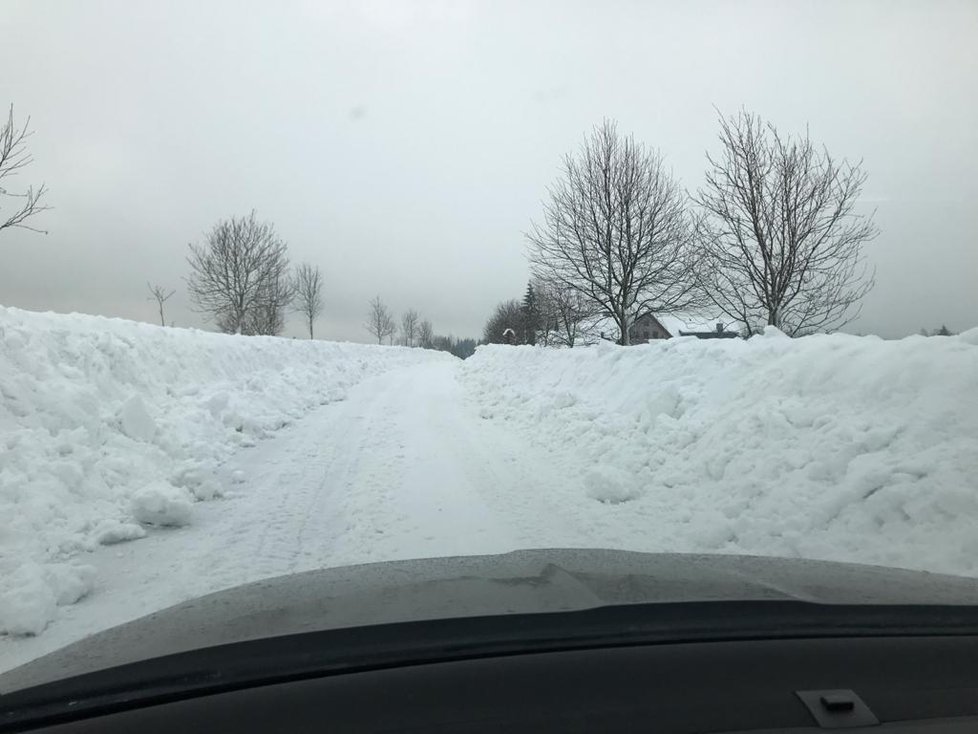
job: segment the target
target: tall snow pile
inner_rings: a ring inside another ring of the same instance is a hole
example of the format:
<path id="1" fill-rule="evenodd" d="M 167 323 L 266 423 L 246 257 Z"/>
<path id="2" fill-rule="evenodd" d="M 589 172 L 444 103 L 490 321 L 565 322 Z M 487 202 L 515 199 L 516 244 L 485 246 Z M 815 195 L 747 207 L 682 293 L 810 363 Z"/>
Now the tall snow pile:
<path id="1" fill-rule="evenodd" d="M 593 530 L 588 544 L 647 551 L 726 552 L 864 562 L 978 576 L 978 328 L 952 338 L 911 337 L 896 341 L 836 334 L 790 339 L 771 327 L 766 333 L 744 341 L 683 338 L 624 348 L 610 345 L 562 350 L 498 346 L 481 348 L 462 366 L 481 418 L 503 424 L 544 449 L 573 477 L 554 499 Z"/>
<path id="2" fill-rule="evenodd" d="M 252 444 L 318 406 L 343 398 L 348 388 L 365 377 L 397 366 L 445 357 L 428 351 L 262 337 L 229 336 L 90 316 L 42 314 L 0 307 L 0 633 L 36 634 L 52 619 L 58 605 L 73 603 L 90 591 L 96 570 L 76 560 L 78 552 L 107 544 L 140 538 L 151 528 L 193 523 L 193 502 L 217 498 L 226 491 L 215 478 L 214 469 L 237 448 Z"/>

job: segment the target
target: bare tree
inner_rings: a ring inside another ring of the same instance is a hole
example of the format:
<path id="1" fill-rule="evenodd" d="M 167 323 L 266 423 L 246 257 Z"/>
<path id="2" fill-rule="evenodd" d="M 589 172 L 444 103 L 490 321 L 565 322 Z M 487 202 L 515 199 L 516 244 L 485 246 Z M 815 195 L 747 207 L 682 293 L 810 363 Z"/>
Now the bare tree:
<path id="1" fill-rule="evenodd" d="M 572 347 L 585 337 L 585 325 L 593 315 L 594 305 L 586 296 L 579 291 L 556 282 L 549 282 L 538 279 L 534 286 L 540 302 L 540 309 L 546 324 L 544 345 L 555 344 Z"/>
<path id="2" fill-rule="evenodd" d="M 417 311 L 413 309 L 410 309 L 402 315 L 401 324 L 401 337 L 403 345 L 408 347 L 412 347 L 416 345 L 417 335 L 420 317 Z"/>
<path id="3" fill-rule="evenodd" d="M 226 333 L 278 333 L 284 323 L 284 309 L 291 300 L 293 289 L 288 271 L 287 245 L 275 234 L 273 224 L 258 221 L 253 210 L 249 216 L 221 221 L 211 230 L 204 245 L 190 245 L 189 265 L 192 271 L 187 279 L 188 290 L 198 310 L 209 314 Z"/>
<path id="4" fill-rule="evenodd" d="M 171 290 L 167 291 L 163 286 L 150 284 L 148 281 L 147 286 L 151 294 L 150 298 L 157 302 L 161 322 L 161 326 L 166 326 L 164 311 L 164 305 L 167 300 L 175 294 L 176 290 Z"/>
<path id="5" fill-rule="evenodd" d="M 418 327 L 418 344 L 421 348 L 430 349 L 433 347 L 434 332 L 431 320 L 425 319 L 419 322 Z"/>
<path id="6" fill-rule="evenodd" d="M 322 280 L 320 269 L 304 263 L 297 267 L 295 278 L 296 294 L 296 308 L 306 319 L 311 340 L 314 336 L 314 321 L 323 311 Z"/>
<path id="7" fill-rule="evenodd" d="M 698 304 L 691 219 L 687 212 L 684 192 L 664 170 L 661 157 L 630 137 L 620 137 L 615 123 L 606 121 L 587 137 L 577 154 L 564 157 L 562 177 L 550 187 L 542 225 L 533 224 L 528 235 L 529 257 L 535 276 L 578 292 L 618 326 L 620 343 L 629 344 L 629 324 L 642 313 L 690 310 Z"/>
<path id="8" fill-rule="evenodd" d="M 19 200 L 11 211 L 4 212 L 0 206 L 0 231 L 9 228 L 20 228 L 42 233 L 47 233 L 26 223 L 28 219 L 48 209 L 40 202 L 48 191 L 43 183 L 36 189 L 30 185 L 25 190 L 15 193 L 6 188 L 5 179 L 13 176 L 33 162 L 33 158 L 27 150 L 26 141 L 33 133 L 29 129 L 30 117 L 19 127 L 14 123 L 13 104 L 9 109 L 7 121 L 0 130 L 0 203 L 6 198 Z"/>
<path id="9" fill-rule="evenodd" d="M 712 303 L 728 317 L 741 323 L 749 335 L 761 324 L 773 325 L 792 335 L 839 327 L 857 316 L 859 300 L 873 287 L 874 279 L 863 259 L 862 246 L 878 234 L 871 216 L 856 214 L 856 206 L 866 178 L 860 164 L 835 161 L 825 149 L 817 149 L 807 134 L 794 139 L 782 137 L 774 126 L 745 111 L 729 118 L 719 116 L 722 151 L 718 157 L 710 156 L 705 186 L 693 198 L 703 212 L 697 231 L 704 256 L 699 276 Z"/>
<path id="10" fill-rule="evenodd" d="M 368 331 L 377 338 L 378 344 L 382 344 L 385 338 L 392 338 L 396 330 L 394 319 L 389 309 L 383 302 L 379 296 L 371 300 L 369 306 L 368 319 L 365 325 Z"/>

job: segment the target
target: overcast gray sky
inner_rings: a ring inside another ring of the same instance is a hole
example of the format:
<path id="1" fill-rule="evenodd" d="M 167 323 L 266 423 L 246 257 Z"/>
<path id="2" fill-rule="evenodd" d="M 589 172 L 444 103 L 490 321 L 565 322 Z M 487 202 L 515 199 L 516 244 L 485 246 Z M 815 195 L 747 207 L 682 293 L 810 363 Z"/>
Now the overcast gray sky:
<path id="1" fill-rule="evenodd" d="M 187 246 L 219 219 L 256 209 L 288 242 L 292 259 L 319 265 L 325 273 L 327 307 L 318 332 L 332 339 L 369 340 L 362 326 L 368 299 L 378 293 L 397 311 L 414 306 L 433 321 L 437 332 L 477 336 L 493 304 L 522 294 L 528 276 L 523 237 L 564 154 L 578 145 L 584 132 L 606 116 L 662 152 L 675 175 L 690 189 L 701 183 L 707 149 L 716 149 L 715 105 L 726 112 L 745 106 L 788 132 L 809 131 L 837 157 L 862 158 L 869 175 L 865 205 L 876 207 L 881 236 L 868 247 L 879 281 L 850 330 L 896 336 L 944 324 L 957 331 L 978 323 L 978 2 L 826 2 L 430 2 L 419 0 L 364 2 L 177 2 L 0 0 L 0 105 L 14 104 L 17 118 L 32 115 L 34 164 L 19 181 L 49 184 L 51 210 L 35 221 L 50 233 L 0 232 L 0 303 L 38 310 L 79 311 L 153 321 L 146 280 L 177 288 L 168 313 L 178 326 L 208 324 L 191 310 L 183 285 Z"/>

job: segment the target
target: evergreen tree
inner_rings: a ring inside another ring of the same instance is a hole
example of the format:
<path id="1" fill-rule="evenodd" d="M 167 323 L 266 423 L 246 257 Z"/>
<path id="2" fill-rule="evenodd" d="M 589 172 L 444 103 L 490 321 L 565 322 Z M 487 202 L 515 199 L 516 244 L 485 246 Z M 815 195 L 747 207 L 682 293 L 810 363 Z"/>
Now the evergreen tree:
<path id="1" fill-rule="evenodd" d="M 530 345 L 536 345 L 538 332 L 541 325 L 541 318 L 539 302 L 531 281 L 527 287 L 522 306 L 524 331 L 523 342 Z"/>

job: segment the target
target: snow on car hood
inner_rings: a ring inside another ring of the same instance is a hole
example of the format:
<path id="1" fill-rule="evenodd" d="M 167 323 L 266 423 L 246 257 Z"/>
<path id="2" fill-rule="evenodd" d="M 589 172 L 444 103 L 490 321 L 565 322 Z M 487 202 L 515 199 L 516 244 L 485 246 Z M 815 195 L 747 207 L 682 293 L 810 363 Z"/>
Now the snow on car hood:
<path id="1" fill-rule="evenodd" d="M 320 570 L 264 580 L 217 592 L 149 615 L 92 636 L 0 676 L 0 691 L 9 691 L 145 659 L 217 645 L 288 634 L 391 623 L 476 616 L 569 611 L 621 604 L 720 601 L 792 600 L 829 604 L 871 604 L 978 605 L 978 579 L 868 566 L 803 560 L 740 556 L 657 554 L 580 549 L 576 550 L 529 550 L 500 555 L 398 561 Z"/>

